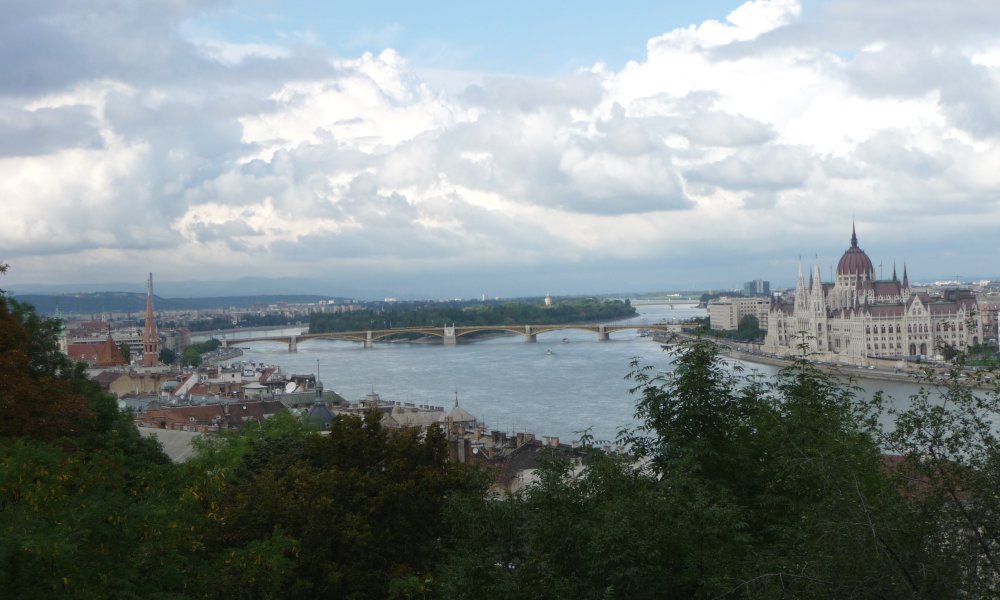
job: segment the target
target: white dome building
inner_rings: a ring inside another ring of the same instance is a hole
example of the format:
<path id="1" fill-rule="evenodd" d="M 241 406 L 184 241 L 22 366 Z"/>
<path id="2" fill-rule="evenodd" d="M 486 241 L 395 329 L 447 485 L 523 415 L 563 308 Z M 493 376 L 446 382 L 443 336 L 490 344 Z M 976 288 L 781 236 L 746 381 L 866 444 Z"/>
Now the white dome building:
<path id="1" fill-rule="evenodd" d="M 805 351 L 836 362 L 864 364 L 868 358 L 897 359 L 935 356 L 944 344 L 961 351 L 984 340 L 976 299 L 970 290 L 947 290 L 941 297 L 911 291 L 905 264 L 901 281 L 893 267 L 892 279 L 877 280 L 872 261 L 858 245 L 857 232 L 852 228 L 851 244 L 839 261 L 834 282 L 823 283 L 818 264 L 814 265 L 807 285 L 800 265 L 793 303 L 775 301 L 770 308 L 764 350 L 778 354 L 797 355 Z"/>

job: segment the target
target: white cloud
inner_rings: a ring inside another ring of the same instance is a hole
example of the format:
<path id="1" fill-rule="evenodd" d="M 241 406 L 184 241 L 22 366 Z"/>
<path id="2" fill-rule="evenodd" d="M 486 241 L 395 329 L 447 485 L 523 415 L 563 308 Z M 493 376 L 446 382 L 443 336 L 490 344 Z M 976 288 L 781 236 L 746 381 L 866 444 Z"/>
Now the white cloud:
<path id="1" fill-rule="evenodd" d="M 760 272 L 766 260 L 841 247 L 850 216 L 890 240 L 893 226 L 911 232 L 906 239 L 939 239 L 943 220 L 962 233 L 960 243 L 974 251 L 978 233 L 1000 212 L 999 67 L 996 41 L 984 33 L 1000 9 L 975 5 L 975 22 L 942 4 L 832 0 L 807 15 L 796 0 L 754 0 L 720 19 L 666 32 L 648 41 L 646 56 L 615 71 L 601 64 L 551 79 L 461 73 L 462 89 L 436 85 L 393 49 L 336 59 L 313 39 L 310 46 L 231 42 L 216 35 L 184 36 L 180 31 L 189 13 L 175 8 L 169 21 L 142 29 L 152 52 L 148 61 L 116 56 L 144 41 L 131 32 L 115 42 L 115 33 L 139 18 L 133 13 L 103 25 L 107 43 L 71 30 L 64 21 L 25 17 L 24 23 L 67 48 L 86 49 L 92 65 L 78 72 L 79 61 L 46 66 L 44 85 L 8 85 L 27 72 L 15 64 L 0 69 L 0 166 L 0 236 L 11 249 L 5 259 L 46 271 L 41 256 L 76 254 L 94 277 L 101 260 L 134 261 L 136 273 L 154 269 L 191 278 L 190 268 L 262 271 L 293 275 L 366 271 L 384 289 L 409 271 L 429 281 L 450 270 L 546 273 L 548 278 L 596 261 L 620 261 L 622 271 L 683 258 L 677 269 L 700 282 L 789 274 Z M 705 260 L 729 271 L 704 272 L 688 258 L 695 249 L 734 259 Z M 39 66 L 33 48 L 20 33 L 13 42 Z M 931 250 L 912 249 L 909 261 L 938 260 Z M 399 31 L 391 27 L 370 38 L 391 40 Z M 897 32 L 897 26 L 921 31 L 917 40 Z M 664 274 L 655 274 L 649 287 L 667 283 Z"/>

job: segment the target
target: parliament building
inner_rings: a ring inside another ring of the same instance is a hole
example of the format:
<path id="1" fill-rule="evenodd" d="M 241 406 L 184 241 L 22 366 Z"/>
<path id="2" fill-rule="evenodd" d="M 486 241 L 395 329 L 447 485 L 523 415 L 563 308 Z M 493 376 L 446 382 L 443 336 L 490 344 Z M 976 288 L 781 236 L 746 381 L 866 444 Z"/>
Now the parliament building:
<path id="1" fill-rule="evenodd" d="M 856 232 L 852 228 L 851 245 L 840 258 L 834 282 L 822 282 L 819 265 L 815 264 L 806 283 L 801 262 L 793 301 L 775 300 L 770 309 L 764 350 L 777 354 L 792 355 L 808 352 L 836 362 L 864 364 L 868 358 L 898 359 L 934 358 L 945 345 L 963 351 L 984 341 L 983 328 L 975 297 L 970 290 L 947 290 L 940 296 L 911 291 L 905 264 L 901 281 L 893 267 L 892 279 L 878 280 L 872 262 L 858 244 Z"/>

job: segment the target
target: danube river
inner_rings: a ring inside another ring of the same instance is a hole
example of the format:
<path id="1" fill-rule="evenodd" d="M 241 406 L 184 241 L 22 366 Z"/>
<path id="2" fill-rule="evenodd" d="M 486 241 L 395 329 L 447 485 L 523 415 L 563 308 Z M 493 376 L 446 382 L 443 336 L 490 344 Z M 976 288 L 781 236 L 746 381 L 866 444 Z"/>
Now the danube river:
<path id="1" fill-rule="evenodd" d="M 298 353 L 287 353 L 287 344 L 268 342 L 241 344 L 245 349 L 241 360 L 280 366 L 286 374 L 318 372 L 324 385 L 355 402 L 374 389 L 384 400 L 451 407 L 457 391 L 459 404 L 493 429 L 557 436 L 563 441 L 575 440 L 588 427 L 596 439 L 613 440 L 619 428 L 636 424 L 633 418 L 635 397 L 629 394 L 630 382 L 625 379 L 632 357 L 659 370 L 669 370 L 669 359 L 657 342 L 628 331 L 613 333 L 609 341 L 599 342 L 595 333 L 569 330 L 539 334 L 537 343 L 526 343 L 522 336 L 504 336 L 451 346 L 419 343 L 379 343 L 365 351 L 360 343 L 334 340 L 311 340 L 298 343 Z M 637 305 L 640 315 L 627 323 L 655 323 L 704 316 L 706 311 L 691 304 L 662 305 Z M 917 386 L 901 383 L 874 381 L 865 383 L 868 393 L 880 388 L 901 401 L 917 391 Z M 776 367 L 746 363 L 747 367 L 769 374 L 776 372 Z"/>

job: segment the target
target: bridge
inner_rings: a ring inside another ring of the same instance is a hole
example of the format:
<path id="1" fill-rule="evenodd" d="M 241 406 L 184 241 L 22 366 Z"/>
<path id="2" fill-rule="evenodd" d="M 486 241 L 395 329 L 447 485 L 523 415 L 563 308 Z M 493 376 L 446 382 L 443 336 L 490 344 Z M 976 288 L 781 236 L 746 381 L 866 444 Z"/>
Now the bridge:
<path id="1" fill-rule="evenodd" d="M 629 324 L 625 325 L 591 324 L 556 324 L 552 325 L 490 325 L 476 326 L 406 327 L 359 331 L 316 333 L 304 333 L 296 335 L 281 335 L 236 339 L 222 339 L 223 346 L 237 345 L 252 342 L 269 341 L 287 343 L 289 352 L 296 352 L 300 342 L 316 339 L 336 339 L 362 342 L 365 348 L 372 348 L 375 342 L 402 335 L 417 335 L 439 337 L 445 345 L 456 345 L 460 337 L 476 333 L 491 332 L 504 332 L 523 336 L 526 342 L 537 342 L 537 335 L 553 331 L 570 330 L 582 330 L 595 333 L 598 341 L 608 341 L 611 333 L 627 330 L 677 331 L 677 325 L 657 324 Z"/>

